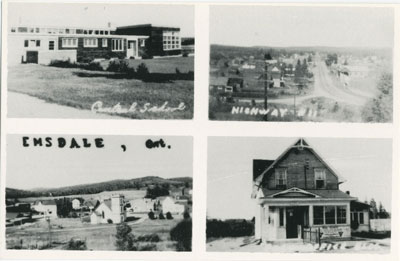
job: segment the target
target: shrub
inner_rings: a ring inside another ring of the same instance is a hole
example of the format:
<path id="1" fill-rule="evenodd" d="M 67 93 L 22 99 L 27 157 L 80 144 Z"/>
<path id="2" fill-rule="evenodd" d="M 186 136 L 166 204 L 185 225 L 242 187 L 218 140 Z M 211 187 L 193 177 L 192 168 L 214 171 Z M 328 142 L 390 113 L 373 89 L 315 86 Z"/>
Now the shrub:
<path id="1" fill-rule="evenodd" d="M 165 217 L 162 212 L 160 212 L 159 217 L 159 219 L 165 219 Z"/>
<path id="2" fill-rule="evenodd" d="M 133 250 L 137 250 L 137 246 L 134 243 L 134 235 L 131 233 L 132 231 L 131 227 L 125 223 L 121 223 L 116 227 L 117 231 L 116 236 L 116 240 L 115 244 L 118 250 L 125 251 Z"/>
<path id="3" fill-rule="evenodd" d="M 166 218 L 169 220 L 173 219 L 172 214 L 169 212 L 166 213 Z"/>
<path id="4" fill-rule="evenodd" d="M 76 68 L 79 66 L 75 63 L 71 63 L 70 59 L 66 60 L 51 60 L 50 64 L 48 65 L 50 66 L 62 68 Z"/>
<path id="5" fill-rule="evenodd" d="M 179 223 L 173 228 L 171 229 L 170 234 L 171 240 L 176 241 L 177 241 L 177 251 L 191 251 L 192 247 L 191 248 L 192 242 L 192 220 L 190 219 L 185 219 Z"/>
<path id="6" fill-rule="evenodd" d="M 125 74 L 130 77 L 133 77 L 135 74 L 135 69 L 130 67 L 129 68 L 129 63 L 126 61 L 121 61 L 115 60 L 117 61 L 111 61 L 108 66 L 106 71 L 121 73 Z"/>
<path id="7" fill-rule="evenodd" d="M 154 220 L 155 219 L 155 215 L 153 211 L 150 211 L 148 214 L 149 219 Z"/>
<path id="8" fill-rule="evenodd" d="M 95 71 L 103 71 L 103 67 L 99 64 L 101 63 L 96 62 L 92 62 L 88 64 L 83 64 L 79 66 L 81 68 L 86 70 Z"/>
<path id="9" fill-rule="evenodd" d="M 71 238 L 67 246 L 67 250 L 87 250 L 86 241 L 79 239 L 75 239 Z"/>
<path id="10" fill-rule="evenodd" d="M 136 241 L 141 242 L 160 242 L 161 239 L 160 238 L 157 234 L 148 234 L 140 236 L 139 236 Z"/>
<path id="11" fill-rule="evenodd" d="M 142 251 L 156 251 L 157 249 L 157 245 L 155 244 L 147 244 L 139 246 L 139 249 L 137 250 Z"/>
<path id="12" fill-rule="evenodd" d="M 145 63 L 140 63 L 142 64 L 139 64 L 136 71 L 137 73 L 138 78 L 142 78 L 141 79 L 145 78 L 149 75 L 149 71 Z"/>
<path id="13" fill-rule="evenodd" d="M 113 221 L 111 219 L 107 219 L 107 223 L 109 224 L 113 224 Z"/>
<path id="14" fill-rule="evenodd" d="M 254 235 L 254 223 L 250 221 L 242 220 L 226 220 L 222 221 L 213 219 L 214 220 L 207 220 L 206 229 L 206 234 L 207 238 L 214 237 L 235 237 L 250 236 Z"/>
<path id="15" fill-rule="evenodd" d="M 190 215 L 186 210 L 183 214 L 183 218 L 185 219 L 189 219 L 190 217 Z"/>

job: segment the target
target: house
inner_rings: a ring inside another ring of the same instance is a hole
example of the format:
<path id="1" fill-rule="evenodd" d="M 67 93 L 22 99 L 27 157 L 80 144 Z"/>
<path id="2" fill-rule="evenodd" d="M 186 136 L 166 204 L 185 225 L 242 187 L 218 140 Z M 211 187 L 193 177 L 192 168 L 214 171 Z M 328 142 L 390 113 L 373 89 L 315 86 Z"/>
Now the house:
<path id="1" fill-rule="evenodd" d="M 78 198 L 74 198 L 76 199 L 73 199 L 71 203 L 72 203 L 72 208 L 75 210 L 79 210 L 81 207 L 81 202 Z"/>
<path id="2" fill-rule="evenodd" d="M 277 88 L 281 87 L 281 70 L 274 66 L 271 71 L 270 74 L 272 82 L 272 87 Z"/>
<path id="3" fill-rule="evenodd" d="M 243 89 L 244 84 L 244 80 L 241 78 L 228 78 L 227 84 L 225 85 L 232 87 L 234 92 L 236 92 L 240 90 L 242 87 Z"/>
<path id="4" fill-rule="evenodd" d="M 38 26 L 11 26 L 8 30 L 8 61 L 9 65 L 14 65 L 20 63 L 35 63 L 47 65 L 53 60 L 60 60 L 74 62 L 88 62 L 101 59 L 120 58 L 120 59 L 129 58 L 139 59 L 143 57 L 148 58 L 155 56 L 181 55 L 181 49 L 180 28 L 164 27 L 154 27 L 150 25 L 136 25 L 113 28 L 64 27 Z"/>
<path id="5" fill-rule="evenodd" d="M 41 200 L 35 201 L 31 207 L 31 208 L 37 212 L 38 212 L 46 217 L 57 218 L 57 205 L 54 199 L 49 199 L 47 200 Z"/>
<path id="6" fill-rule="evenodd" d="M 181 204 L 176 203 L 173 199 L 174 198 L 167 196 L 169 197 L 162 198 L 160 199 L 160 203 L 162 207 L 162 211 L 163 213 L 167 213 L 169 212 L 172 214 L 183 214 L 185 211 L 185 206 Z"/>
<path id="7" fill-rule="evenodd" d="M 151 211 L 155 211 L 157 207 L 157 201 L 150 198 L 142 198 L 138 199 L 135 199 L 130 201 L 131 208 L 130 208 L 133 213 L 147 213 Z"/>
<path id="8" fill-rule="evenodd" d="M 124 207 L 124 195 L 114 195 L 110 198 L 102 201 L 92 213 L 90 216 L 91 224 L 110 223 L 118 224 L 125 221 L 126 217 L 126 211 Z"/>
<path id="9" fill-rule="evenodd" d="M 165 56 L 178 55 L 182 55 L 181 39 L 180 32 L 180 28 L 176 27 L 170 27 L 154 26 L 151 24 L 143 24 L 139 25 L 133 25 L 127 26 L 117 27 L 115 33 L 118 35 L 134 35 L 148 38 L 147 39 L 146 44 L 146 56 L 151 57 Z"/>
<path id="10" fill-rule="evenodd" d="M 369 211 L 371 206 L 368 204 L 357 201 L 353 201 L 350 203 L 351 215 L 352 232 L 355 232 L 370 231 L 370 226 Z"/>
<path id="11" fill-rule="evenodd" d="M 89 200 L 85 200 L 82 205 L 82 208 L 85 210 L 87 210 L 91 212 L 100 204 L 99 200 L 91 199 Z"/>
<path id="12" fill-rule="evenodd" d="M 277 158 L 273 160 L 253 160 L 253 190 L 252 197 L 256 205 L 255 224 L 255 237 L 265 242 L 270 241 L 304 238 L 307 231 L 318 232 L 322 233 L 321 240 L 343 238 L 349 238 L 351 234 L 351 220 L 350 216 L 351 208 L 350 204 L 355 198 L 340 190 L 339 187 L 344 181 L 339 175 L 305 140 L 301 138 L 288 148 Z"/>

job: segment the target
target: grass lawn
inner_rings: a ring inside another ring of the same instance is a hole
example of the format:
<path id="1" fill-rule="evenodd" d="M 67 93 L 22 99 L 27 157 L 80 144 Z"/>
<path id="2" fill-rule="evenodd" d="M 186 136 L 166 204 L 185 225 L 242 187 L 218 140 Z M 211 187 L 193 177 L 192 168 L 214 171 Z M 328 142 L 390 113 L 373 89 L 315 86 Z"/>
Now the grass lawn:
<path id="1" fill-rule="evenodd" d="M 176 68 L 182 73 L 186 73 L 190 71 L 194 71 L 194 56 L 191 57 L 172 57 L 152 59 L 140 60 L 136 60 L 132 59 L 128 60 L 131 67 L 137 68 L 139 64 L 144 63 L 148 68 L 150 73 L 176 73 Z"/>
<path id="2" fill-rule="evenodd" d="M 88 223 L 82 223 L 79 218 L 62 218 L 51 220 L 52 225 L 51 240 L 53 244 L 52 249 L 64 249 L 67 243 L 71 238 L 85 240 L 88 250 L 116 250 L 115 242 L 116 224 L 110 224 L 92 225 Z M 29 248 L 36 249 L 49 243 L 49 231 L 47 222 L 43 220 L 32 224 L 21 227 L 12 227 L 6 228 L 6 243 L 8 249 L 22 246 L 23 249 Z M 155 251 L 176 251 L 175 242 L 170 240 L 170 230 L 183 219 L 176 218 L 172 220 L 151 220 L 147 219 L 136 224 L 131 224 L 132 232 L 135 237 L 152 234 L 157 234 L 160 238 L 160 242 L 139 242 L 139 246 L 145 246 L 151 244 L 157 245 Z"/>
<path id="3" fill-rule="evenodd" d="M 150 82 L 144 82 L 140 80 L 132 79 L 113 79 L 105 77 L 79 77 L 75 73 L 84 72 L 95 75 L 97 72 L 85 71 L 81 69 L 75 69 L 59 68 L 30 64 L 19 64 L 21 65 L 9 68 L 8 79 L 8 90 L 29 95 L 49 102 L 86 110 L 90 110 L 93 103 L 99 101 L 103 102 L 103 107 L 112 107 L 118 104 L 127 109 L 136 101 L 138 109 L 143 108 L 144 104 L 149 103 L 153 106 L 161 107 L 167 101 L 169 107 L 177 107 L 182 101 L 185 105 L 185 109 L 181 111 L 167 112 L 131 112 L 124 114 L 117 114 L 120 116 L 138 119 L 191 119 L 193 116 L 193 107 L 194 81 L 179 80 L 171 82 L 164 82 L 160 83 Z M 168 65 L 168 59 L 163 63 L 164 58 L 145 61 L 153 64 L 148 66 L 151 72 L 153 66 L 158 70 Z M 175 74 L 175 64 L 172 64 L 173 71 Z M 191 58 L 180 58 L 183 59 L 188 59 L 188 65 Z M 102 75 L 107 75 L 107 72 L 102 72 Z M 141 62 L 133 60 L 130 62 Z"/>

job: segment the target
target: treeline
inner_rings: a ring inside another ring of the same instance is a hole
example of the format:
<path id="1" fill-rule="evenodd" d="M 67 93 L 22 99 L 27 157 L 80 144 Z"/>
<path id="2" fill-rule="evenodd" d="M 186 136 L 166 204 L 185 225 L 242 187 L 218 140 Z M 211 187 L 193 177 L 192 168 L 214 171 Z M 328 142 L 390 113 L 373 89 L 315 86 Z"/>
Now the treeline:
<path id="1" fill-rule="evenodd" d="M 206 223 L 206 238 L 233 237 L 237 237 L 250 236 L 254 235 L 255 227 L 254 220 L 250 221 L 243 219 L 218 220 L 218 219 L 208 219 Z"/>
<path id="2" fill-rule="evenodd" d="M 176 187 L 180 187 L 184 186 L 190 188 L 192 187 L 192 177 L 173 179 L 165 179 L 158 177 L 150 176 L 152 177 L 148 177 L 126 180 L 116 180 L 105 182 L 73 186 L 51 189 L 47 189 L 34 191 L 13 189 L 11 188 L 6 188 L 6 199 L 21 198 L 32 197 L 55 196 L 82 195 L 80 194 L 94 194 L 99 193 L 105 191 L 109 191 L 129 189 L 138 189 L 136 190 L 147 188 L 156 185 L 161 186 L 168 183 L 168 186 Z"/>

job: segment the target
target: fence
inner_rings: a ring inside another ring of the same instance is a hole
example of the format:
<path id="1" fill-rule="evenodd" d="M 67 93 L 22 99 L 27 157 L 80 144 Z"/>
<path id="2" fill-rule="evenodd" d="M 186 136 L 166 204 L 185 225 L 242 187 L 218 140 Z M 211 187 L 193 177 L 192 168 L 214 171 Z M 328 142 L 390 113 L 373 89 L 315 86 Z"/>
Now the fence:
<path id="1" fill-rule="evenodd" d="M 370 222 L 371 231 L 383 232 L 386 231 L 391 231 L 391 219 L 371 219 Z"/>
<path id="2" fill-rule="evenodd" d="M 321 243 L 321 235 L 320 228 L 319 228 L 312 230 L 312 228 L 303 228 L 303 242 L 314 243 L 322 244 Z"/>

